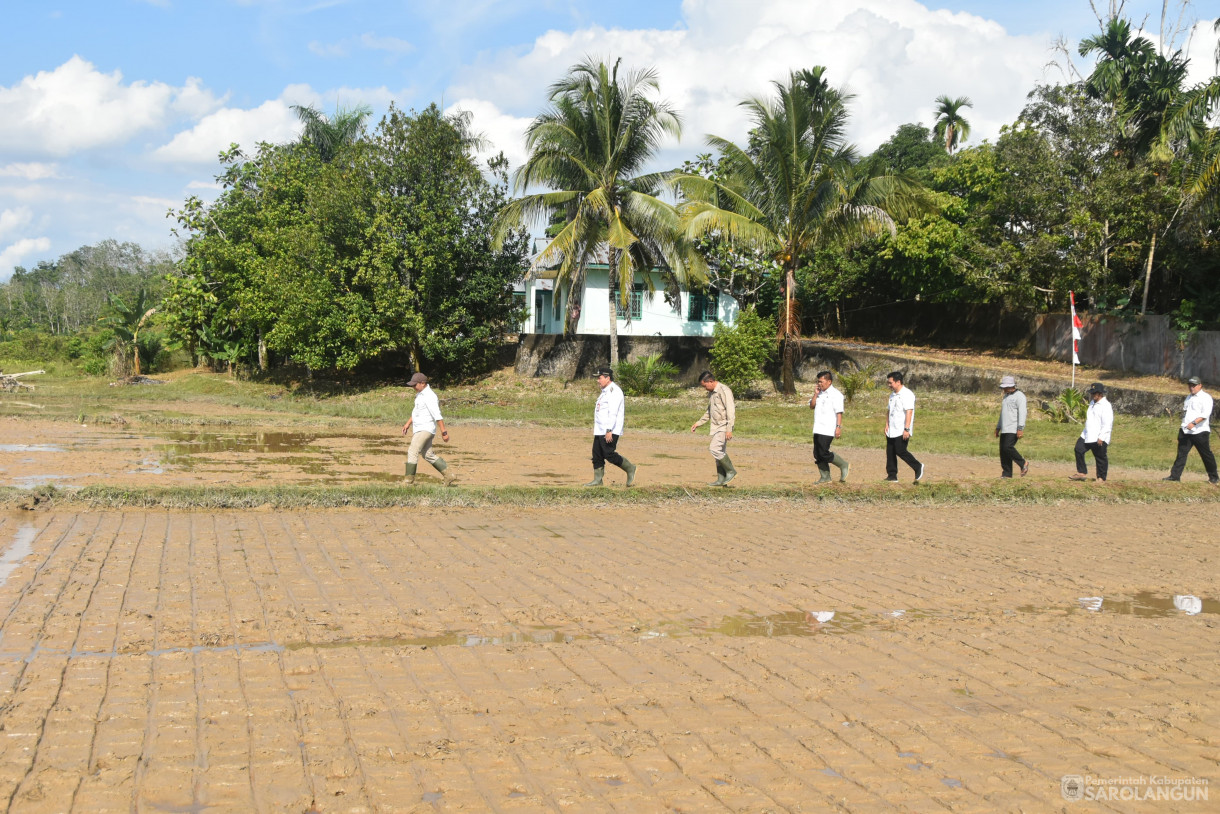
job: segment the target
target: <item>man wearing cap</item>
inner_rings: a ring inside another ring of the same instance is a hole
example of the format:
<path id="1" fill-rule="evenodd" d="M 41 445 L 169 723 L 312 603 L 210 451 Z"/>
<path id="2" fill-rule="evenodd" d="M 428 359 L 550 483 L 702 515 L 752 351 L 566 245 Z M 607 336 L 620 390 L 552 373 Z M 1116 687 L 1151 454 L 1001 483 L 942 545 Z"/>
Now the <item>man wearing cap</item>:
<path id="1" fill-rule="evenodd" d="M 613 371 L 608 367 L 598 368 L 596 376 L 601 392 L 595 404 L 592 455 L 594 478 L 584 486 L 603 486 L 604 468 L 607 461 L 623 469 L 627 475 L 627 486 L 633 486 L 637 467 L 615 450 L 623 430 L 625 415 L 625 398 L 621 389 L 613 381 Z"/>
<path id="2" fill-rule="evenodd" d="M 703 371 L 700 377 L 700 384 L 709 394 L 708 406 L 705 412 L 691 427 L 691 433 L 695 432 L 699 426 L 710 421 L 710 439 L 709 449 L 716 463 L 717 477 L 709 486 L 724 486 L 735 477 L 737 473 L 727 453 L 727 443 L 732 439 L 735 420 L 735 405 L 733 393 L 727 385 L 718 382 L 710 371 Z"/>
<path id="3" fill-rule="evenodd" d="M 1198 450 L 1211 484 L 1220 485 L 1215 457 L 1210 448 L 1210 430 L 1209 423 L 1213 408 L 1213 399 L 1203 388 L 1199 377 L 1193 376 L 1186 381 L 1190 394 L 1184 401 L 1184 417 L 1179 431 L 1177 455 L 1169 476 L 1163 480 L 1178 482 L 1184 470 L 1189 453 L 1192 447 Z"/>
<path id="4" fill-rule="evenodd" d="M 995 430 L 995 435 L 999 440 L 999 453 L 1002 472 L 1001 478 L 1012 478 L 1014 461 L 1019 465 L 1022 478 L 1028 474 L 1028 462 L 1016 449 L 1016 444 L 1023 435 L 1027 414 L 1027 403 L 1025 395 L 1017 389 L 1014 376 L 1003 376 L 999 385 L 1003 392 L 1000 414 Z"/>
<path id="5" fill-rule="evenodd" d="M 1100 383 L 1093 383 L 1088 390 L 1091 401 L 1086 416 L 1085 427 L 1075 445 L 1075 454 L 1077 473 L 1071 475 L 1070 479 L 1080 481 L 1090 480 L 1085 462 L 1085 454 L 1088 450 L 1093 453 L 1098 481 L 1105 482 L 1108 474 L 1108 447 L 1110 443 L 1113 424 L 1113 408 L 1106 398 L 1104 385 Z"/>
<path id="6" fill-rule="evenodd" d="M 414 486 L 419 459 L 421 455 L 442 475 L 446 486 L 454 486 L 457 480 L 449 470 L 447 463 L 432 450 L 432 442 L 438 428 L 443 442 L 448 443 L 449 438 L 439 406 L 439 400 L 428 384 L 428 377 L 421 372 L 415 372 L 408 383 L 417 393 L 411 416 L 402 429 L 403 436 L 414 427 L 407 457 L 404 485 Z"/>

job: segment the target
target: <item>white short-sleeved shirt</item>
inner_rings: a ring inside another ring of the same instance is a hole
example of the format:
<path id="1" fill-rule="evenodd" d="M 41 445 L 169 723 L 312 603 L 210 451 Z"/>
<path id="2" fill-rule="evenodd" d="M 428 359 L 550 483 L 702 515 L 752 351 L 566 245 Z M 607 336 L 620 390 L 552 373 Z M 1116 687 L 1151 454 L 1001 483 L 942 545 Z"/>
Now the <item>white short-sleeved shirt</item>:
<path id="1" fill-rule="evenodd" d="M 891 393 L 888 404 L 888 420 L 886 432 L 887 437 L 901 437 L 907 427 L 905 413 L 908 410 L 914 411 L 916 398 L 910 388 L 904 386 L 901 390 L 895 393 Z M 912 412 L 911 424 L 909 425 L 913 434 L 914 413 Z"/>
<path id="2" fill-rule="evenodd" d="M 1202 390 L 1187 397 L 1184 403 L 1184 415 L 1181 430 L 1188 434 L 1204 434 L 1210 432 L 1209 421 L 1214 405 L 1213 398 L 1206 391 Z M 1195 421 L 1201 418 L 1201 422 L 1193 427 L 1189 426 L 1190 422 Z"/>
<path id="3" fill-rule="evenodd" d="M 1096 443 L 1100 441 L 1110 444 L 1114 418 L 1113 408 L 1108 399 L 1104 398 L 1090 403 L 1086 415 L 1085 425 L 1080 437 L 1087 443 Z"/>
<path id="4" fill-rule="evenodd" d="M 426 386 L 416 397 L 411 415 L 414 432 L 426 432 L 435 434 L 437 421 L 443 420 L 437 396 L 430 386 Z"/>
<path id="5" fill-rule="evenodd" d="M 826 435 L 833 436 L 836 430 L 837 422 L 836 415 L 844 412 L 844 395 L 832 385 L 825 390 L 815 394 L 814 418 L 812 432 L 816 435 Z"/>
<path id="6" fill-rule="evenodd" d="M 615 435 L 621 436 L 624 428 L 625 408 L 625 398 L 623 393 L 616 383 L 612 381 L 602 389 L 595 405 L 593 435 L 603 435 L 608 431 Z"/>

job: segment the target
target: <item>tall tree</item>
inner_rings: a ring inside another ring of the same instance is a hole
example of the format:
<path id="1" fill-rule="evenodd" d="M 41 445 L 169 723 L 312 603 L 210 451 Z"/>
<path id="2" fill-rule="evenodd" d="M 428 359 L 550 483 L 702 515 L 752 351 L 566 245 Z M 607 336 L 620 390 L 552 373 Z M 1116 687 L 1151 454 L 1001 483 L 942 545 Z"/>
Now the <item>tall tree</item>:
<path id="1" fill-rule="evenodd" d="M 675 207 L 657 197 L 668 174 L 642 172 L 655 157 L 665 136 L 681 136 L 680 116 L 665 102 L 651 98 L 660 85 L 654 69 L 633 70 L 620 74 L 620 59 L 611 66 L 591 59 L 577 65 L 550 88 L 550 106 L 529 125 L 525 134 L 530 157 L 513 175 L 517 191 L 540 185 L 555 191 L 522 196 L 506 204 L 498 219 L 498 235 L 520 226 L 544 222 L 556 210 L 564 212 L 566 224 L 535 259 L 535 267 L 558 266 L 557 284 L 566 285 L 570 304 L 564 330 L 574 330 L 574 308 L 579 302 L 588 262 L 604 255 L 609 266 L 609 310 L 611 366 L 618 363 L 616 289 L 624 306 L 629 300 L 636 274 L 660 267 L 665 272 L 670 296 L 674 285 L 703 280 L 703 263 L 685 242 Z"/>
<path id="2" fill-rule="evenodd" d="M 965 141 L 969 136 L 971 131 L 970 124 L 964 117 L 961 112 L 963 108 L 970 108 L 974 105 L 968 97 L 959 97 L 953 100 L 945 94 L 937 98 L 936 118 L 934 126 L 934 133 L 944 143 L 946 151 L 951 155 L 961 141 Z"/>
<path id="3" fill-rule="evenodd" d="M 356 141 L 364 131 L 365 124 L 372 111 L 367 105 L 360 105 L 350 109 L 339 107 L 333 116 L 329 117 L 313 106 L 293 105 L 292 109 L 304 126 L 301 136 L 301 141 L 314 147 L 324 163 L 329 163 L 343 147 Z"/>
<path id="4" fill-rule="evenodd" d="M 784 341 L 783 386 L 785 394 L 795 394 L 795 372 L 801 325 L 796 309 L 797 270 L 813 248 L 826 243 L 851 243 L 894 230 L 894 220 L 930 208 L 924 189 L 906 177 L 858 166 L 856 148 L 845 140 L 848 95 L 840 92 L 822 93 L 812 90 L 802 74 L 792 73 L 786 83 L 774 82 L 774 99 L 753 98 L 742 102 L 754 124 L 747 149 L 719 136 L 708 136 L 708 143 L 721 153 L 719 179 L 684 173 L 674 179 L 686 200 L 680 206 L 688 238 L 720 237 L 737 246 L 762 250 L 782 268 L 784 301 L 777 330 Z"/>

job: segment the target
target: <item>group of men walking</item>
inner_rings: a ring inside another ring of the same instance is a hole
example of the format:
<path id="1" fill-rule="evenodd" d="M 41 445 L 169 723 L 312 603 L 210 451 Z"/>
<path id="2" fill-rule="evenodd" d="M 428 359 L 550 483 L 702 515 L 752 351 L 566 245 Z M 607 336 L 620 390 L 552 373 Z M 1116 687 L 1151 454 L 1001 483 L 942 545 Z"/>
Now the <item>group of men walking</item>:
<path id="1" fill-rule="evenodd" d="M 626 486 L 633 486 L 638 468 L 616 450 L 625 424 L 625 397 L 609 367 L 600 367 L 595 374 L 600 390 L 594 409 L 592 456 L 593 479 L 584 486 L 603 486 L 606 463 L 622 468 L 627 476 Z M 436 394 L 430 388 L 426 374 L 416 372 L 408 383 L 417 393 L 411 417 L 403 426 L 403 434 L 413 431 L 407 456 L 405 485 L 414 485 L 420 457 L 432 465 L 450 487 L 457 482 L 446 462 L 431 449 L 437 430 L 446 444 L 449 439 Z M 819 371 L 809 406 L 813 411 L 813 459 L 819 471 L 819 484 L 832 482 L 830 466 L 839 468 L 839 482 L 847 482 L 850 464 L 830 447 L 842 434 L 845 395 L 834 386 L 831 371 Z M 709 450 L 715 463 L 717 476 L 708 486 L 727 486 L 738 474 L 728 452 L 736 417 L 733 391 L 707 370 L 698 379 L 709 396 L 706 411 L 690 428 L 692 433 L 704 424 L 709 424 Z M 886 481 L 897 482 L 899 459 L 913 469 L 916 484 L 924 478 L 925 466 L 908 450 L 914 427 L 915 395 L 905 384 L 902 371 L 893 371 L 886 378 L 890 393 L 884 430 L 886 441 Z M 1210 448 L 1210 418 L 1214 404 L 1197 376 L 1186 380 L 1190 393 L 1184 403 L 1176 459 L 1166 481 L 1179 481 L 1192 448 L 1198 451 L 1212 485 L 1220 485 L 1215 458 Z M 1108 454 L 1115 416 L 1103 383 L 1094 383 L 1087 390 L 1089 401 L 1084 426 L 1074 448 L 1076 471 L 1069 479 L 1079 481 L 1094 480 L 1088 473 L 1086 455 L 1093 454 L 1097 482 L 1108 478 Z M 1017 470 L 1022 477 L 1029 473 L 1029 462 L 1016 448 L 1024 435 L 1027 417 L 1027 399 L 1012 376 L 1003 376 L 998 384 L 1003 393 L 996 427 L 1002 478 L 1012 478 Z"/>

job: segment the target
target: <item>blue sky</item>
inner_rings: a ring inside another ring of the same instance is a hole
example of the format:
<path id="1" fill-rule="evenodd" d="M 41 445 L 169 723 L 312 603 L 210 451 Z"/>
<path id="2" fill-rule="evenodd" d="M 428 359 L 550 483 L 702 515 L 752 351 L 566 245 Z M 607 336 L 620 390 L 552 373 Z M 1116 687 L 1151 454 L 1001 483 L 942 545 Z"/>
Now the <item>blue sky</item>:
<path id="1" fill-rule="evenodd" d="M 1074 43 L 1098 28 L 1087 0 L 1000 2 L 985 0 L 664 0 L 597 3 L 580 0 L 423 0 L 415 3 L 372 0 L 104 0 L 7 3 L 0 38 L 0 281 L 17 265 L 29 266 L 106 238 L 136 241 L 151 249 L 173 249 L 166 211 L 189 195 L 213 196 L 217 151 L 231 142 L 287 141 L 296 133 L 291 104 L 370 104 L 378 117 L 392 100 L 405 109 L 436 102 L 472 112 L 476 128 L 514 161 L 521 160 L 521 128 L 543 105 L 545 87 L 585 55 L 621 55 L 628 64 L 657 66 L 664 96 L 684 112 L 685 139 L 667 147 L 660 160 L 671 166 L 701 149 L 705 132 L 741 139 L 745 124 L 735 103 L 793 68 L 827 64 L 832 80 L 857 94 L 852 136 L 869 150 L 905 121 L 931 122 L 932 101 L 941 94 L 971 96 L 975 144 L 1014 118 L 1033 83 L 1060 79 L 1050 44 L 1059 35 Z M 1209 26 L 1199 29 L 1192 47 L 1197 79 L 1210 75 L 1215 38 Z M 1127 15 L 1158 32 L 1160 3 L 1130 1 Z M 1197 4 L 1190 19 L 1212 10 Z"/>

